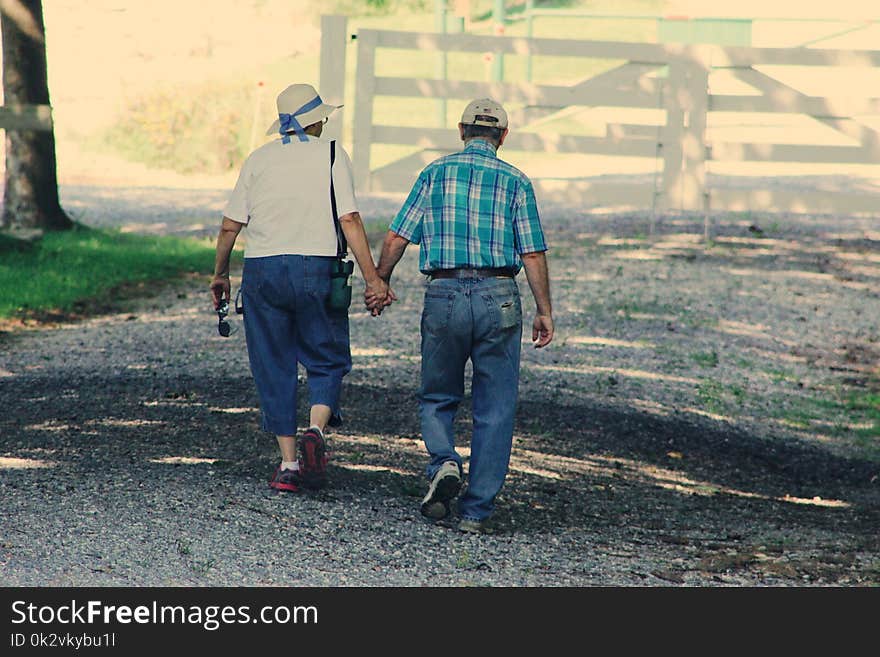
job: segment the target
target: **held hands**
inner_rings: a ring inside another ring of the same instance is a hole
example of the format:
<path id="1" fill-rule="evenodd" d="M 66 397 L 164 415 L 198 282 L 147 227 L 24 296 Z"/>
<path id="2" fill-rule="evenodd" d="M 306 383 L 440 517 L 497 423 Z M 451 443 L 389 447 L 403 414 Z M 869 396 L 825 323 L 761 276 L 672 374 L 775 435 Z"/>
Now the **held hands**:
<path id="1" fill-rule="evenodd" d="M 540 348 L 545 346 L 551 342 L 554 334 L 554 329 L 552 317 L 548 315 L 537 314 L 533 322 L 532 339 L 535 348 Z"/>
<path id="2" fill-rule="evenodd" d="M 364 302 L 366 307 L 374 317 L 379 316 L 386 307 L 392 304 L 397 298 L 395 294 L 386 281 L 381 278 L 377 278 L 373 281 L 367 282 L 364 293 Z"/>

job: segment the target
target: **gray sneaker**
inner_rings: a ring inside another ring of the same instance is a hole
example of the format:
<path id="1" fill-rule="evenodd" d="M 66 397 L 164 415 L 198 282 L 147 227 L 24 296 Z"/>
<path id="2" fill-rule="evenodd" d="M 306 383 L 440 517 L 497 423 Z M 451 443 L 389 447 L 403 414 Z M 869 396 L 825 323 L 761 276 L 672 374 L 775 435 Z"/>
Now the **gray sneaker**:
<path id="1" fill-rule="evenodd" d="M 450 512 L 449 501 L 458 494 L 462 484 L 460 471 L 457 463 L 453 461 L 446 461 L 440 467 L 432 479 L 428 490 L 421 503 L 420 509 L 423 516 L 436 520 L 440 520 L 446 517 Z"/>

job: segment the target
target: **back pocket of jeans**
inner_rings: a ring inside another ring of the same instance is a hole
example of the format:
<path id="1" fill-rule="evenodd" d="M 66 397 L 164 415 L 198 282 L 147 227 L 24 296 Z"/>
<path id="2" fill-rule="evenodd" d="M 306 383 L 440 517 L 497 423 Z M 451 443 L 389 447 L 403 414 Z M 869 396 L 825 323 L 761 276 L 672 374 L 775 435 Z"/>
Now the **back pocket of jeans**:
<path id="1" fill-rule="evenodd" d="M 520 304 L 516 298 L 502 301 L 499 305 L 499 328 L 503 330 L 515 327 L 519 325 L 521 320 L 521 309 Z"/>
<path id="2" fill-rule="evenodd" d="M 436 335 L 439 335 L 445 332 L 449 325 L 453 302 L 453 297 L 449 294 L 429 293 L 425 295 L 421 323 L 421 331 Z"/>

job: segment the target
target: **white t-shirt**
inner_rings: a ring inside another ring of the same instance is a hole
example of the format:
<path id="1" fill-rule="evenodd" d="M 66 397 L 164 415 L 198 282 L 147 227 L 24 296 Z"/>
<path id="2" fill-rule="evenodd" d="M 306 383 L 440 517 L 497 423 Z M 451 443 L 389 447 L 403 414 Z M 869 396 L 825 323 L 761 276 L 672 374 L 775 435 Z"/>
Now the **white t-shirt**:
<path id="1" fill-rule="evenodd" d="M 246 225 L 245 257 L 261 257 L 286 254 L 332 256 L 337 255 L 337 242 L 330 200 L 330 141 L 308 136 L 308 142 L 302 142 L 292 134 L 289 144 L 285 144 L 279 139 L 267 143 L 250 154 L 244 163 L 224 212 L 225 217 Z M 347 153 L 337 141 L 333 177 L 338 217 L 358 211 L 354 190 L 351 161 Z"/>

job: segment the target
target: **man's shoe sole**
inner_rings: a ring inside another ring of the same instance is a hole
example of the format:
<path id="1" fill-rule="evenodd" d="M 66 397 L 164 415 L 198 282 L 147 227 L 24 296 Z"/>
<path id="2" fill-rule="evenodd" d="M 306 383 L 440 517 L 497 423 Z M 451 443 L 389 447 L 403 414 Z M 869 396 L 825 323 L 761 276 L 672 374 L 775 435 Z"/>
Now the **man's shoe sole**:
<path id="1" fill-rule="evenodd" d="M 478 521 L 463 519 L 459 522 L 458 529 L 464 533 L 479 534 L 490 534 L 494 533 L 494 529 L 488 525 L 486 521 Z"/>
<path id="2" fill-rule="evenodd" d="M 440 520 L 446 517 L 449 513 L 449 508 L 448 501 L 454 498 L 458 493 L 461 487 L 461 478 L 448 475 L 439 480 L 430 497 L 420 507 L 422 515 L 435 520 Z"/>
<path id="3" fill-rule="evenodd" d="M 307 432 L 299 440 L 298 448 L 300 455 L 300 475 L 303 485 L 309 488 L 315 489 L 323 487 L 326 483 L 326 472 L 325 468 L 326 458 L 325 443 L 319 436 L 313 433 Z"/>

